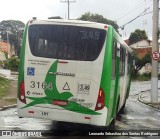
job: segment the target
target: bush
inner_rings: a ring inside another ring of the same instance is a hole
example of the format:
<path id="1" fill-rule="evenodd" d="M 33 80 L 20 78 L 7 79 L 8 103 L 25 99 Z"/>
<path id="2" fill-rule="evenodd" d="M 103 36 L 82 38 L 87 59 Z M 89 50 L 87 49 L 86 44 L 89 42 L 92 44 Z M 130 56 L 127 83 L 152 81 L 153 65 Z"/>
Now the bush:
<path id="1" fill-rule="evenodd" d="M 151 80 L 151 73 L 143 73 L 142 75 L 138 74 L 135 75 L 137 76 L 132 76 L 132 80 L 145 81 Z"/>
<path id="2" fill-rule="evenodd" d="M 4 66 L 4 62 L 0 61 L 0 68 L 3 68 Z"/>
<path id="3" fill-rule="evenodd" d="M 6 69 L 10 69 L 12 71 L 18 71 L 19 61 L 20 60 L 16 57 L 14 57 L 9 59 L 3 64 L 5 64 L 4 68 Z"/>

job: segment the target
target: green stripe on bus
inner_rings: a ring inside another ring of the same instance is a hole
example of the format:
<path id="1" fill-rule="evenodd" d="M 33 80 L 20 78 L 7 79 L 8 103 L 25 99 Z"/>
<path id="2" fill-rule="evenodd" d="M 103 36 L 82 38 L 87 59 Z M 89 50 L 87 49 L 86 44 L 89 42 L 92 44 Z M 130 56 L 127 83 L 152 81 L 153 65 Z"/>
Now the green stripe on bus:
<path id="1" fill-rule="evenodd" d="M 116 113 L 115 112 L 117 104 L 119 93 L 118 95 L 119 89 L 118 91 L 119 87 L 119 68 L 120 64 L 119 66 L 120 62 L 120 58 L 118 56 L 116 59 L 116 79 L 115 83 L 114 96 L 113 105 L 111 117 L 115 117 L 114 116 Z"/>
<path id="2" fill-rule="evenodd" d="M 25 56 L 25 52 L 26 40 L 27 36 L 26 38 L 28 28 L 28 24 L 27 22 L 25 29 L 23 33 L 23 38 L 21 50 L 20 59 L 19 69 L 18 84 L 18 90 L 17 97 L 19 98 L 20 89 L 20 85 L 21 83 L 24 79 L 24 66 Z"/>
<path id="3" fill-rule="evenodd" d="M 111 47 L 113 44 L 113 33 L 112 28 L 110 25 L 108 28 L 107 38 L 106 41 L 108 42 L 106 42 L 104 58 L 102 72 L 100 87 L 102 88 L 105 94 L 105 105 L 108 109 L 107 116 L 107 123 L 109 123 L 110 119 L 109 117 L 112 117 L 110 116 L 111 114 L 111 108 L 109 108 L 109 105 L 111 101 L 110 99 L 111 89 L 111 83 L 112 67 L 112 47 Z"/>
<path id="4" fill-rule="evenodd" d="M 112 33 L 112 28 L 110 25 L 108 28 L 108 32 L 106 42 L 107 40 L 105 47 L 105 51 L 103 65 L 101 79 L 100 87 L 102 88 L 105 94 L 105 106 L 107 106 L 108 108 L 109 102 L 110 89 L 111 85 L 111 76 L 112 70 L 111 72 L 112 68 L 111 66 L 112 62 L 111 64 L 112 52 L 112 48 L 110 47 L 112 44 L 112 40 L 111 42 L 113 34 Z"/>

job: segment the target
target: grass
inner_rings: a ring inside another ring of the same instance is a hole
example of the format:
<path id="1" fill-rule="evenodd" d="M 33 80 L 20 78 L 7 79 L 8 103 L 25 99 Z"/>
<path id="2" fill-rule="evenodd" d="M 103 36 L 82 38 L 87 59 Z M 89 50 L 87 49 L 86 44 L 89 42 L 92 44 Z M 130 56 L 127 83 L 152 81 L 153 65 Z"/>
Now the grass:
<path id="1" fill-rule="evenodd" d="M 7 101 L 12 103 L 15 104 L 17 103 L 17 99 L 15 98 L 9 98 L 11 99 L 7 99 Z"/>
<path id="2" fill-rule="evenodd" d="M 0 77 L 0 99 L 6 95 L 7 95 L 10 83 L 10 81 L 9 80 L 2 77 Z"/>

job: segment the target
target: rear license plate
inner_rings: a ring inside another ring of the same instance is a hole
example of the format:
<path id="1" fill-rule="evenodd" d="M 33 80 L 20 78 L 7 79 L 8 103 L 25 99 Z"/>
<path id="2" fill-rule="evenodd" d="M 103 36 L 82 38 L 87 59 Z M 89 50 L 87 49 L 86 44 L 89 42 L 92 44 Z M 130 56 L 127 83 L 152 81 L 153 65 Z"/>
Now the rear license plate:
<path id="1" fill-rule="evenodd" d="M 54 105 L 65 106 L 68 104 L 68 101 L 62 100 L 54 100 L 53 103 Z"/>

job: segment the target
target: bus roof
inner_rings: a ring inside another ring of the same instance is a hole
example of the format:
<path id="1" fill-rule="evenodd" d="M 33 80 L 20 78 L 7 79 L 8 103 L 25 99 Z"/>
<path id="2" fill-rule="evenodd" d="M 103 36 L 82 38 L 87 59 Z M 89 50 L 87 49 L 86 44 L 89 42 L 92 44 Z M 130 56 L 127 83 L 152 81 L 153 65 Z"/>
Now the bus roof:
<path id="1" fill-rule="evenodd" d="M 121 47 L 123 47 L 128 51 L 132 54 L 130 55 L 134 55 L 134 52 L 126 43 L 114 29 L 113 28 L 114 32 L 114 37 L 117 41 L 118 42 L 123 46 Z"/>
<path id="2" fill-rule="evenodd" d="M 101 23 L 94 22 L 88 21 L 77 20 L 73 20 L 57 19 L 48 19 L 44 20 L 32 19 L 34 20 L 30 20 L 30 24 L 52 24 L 67 25 L 80 26 L 89 27 L 103 29 L 107 30 L 108 26 L 112 26 L 110 25 L 109 25 Z M 113 27 L 112 27 L 114 31 L 115 36 L 114 34 L 116 40 L 126 49 L 131 53 L 133 53 L 133 51 L 124 41 L 120 36 L 115 30 Z"/>
<path id="3" fill-rule="evenodd" d="M 84 26 L 96 28 L 105 29 L 106 31 L 106 27 L 109 25 L 106 24 L 94 22 L 87 21 L 77 20 L 72 20 L 58 19 L 50 19 L 42 20 L 34 19 L 29 22 L 32 22 L 32 24 L 60 24 L 65 25 L 63 24 L 67 25 L 82 26 Z"/>

